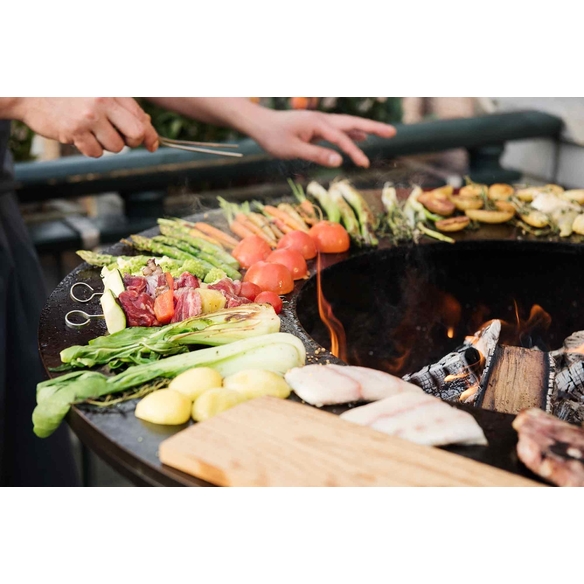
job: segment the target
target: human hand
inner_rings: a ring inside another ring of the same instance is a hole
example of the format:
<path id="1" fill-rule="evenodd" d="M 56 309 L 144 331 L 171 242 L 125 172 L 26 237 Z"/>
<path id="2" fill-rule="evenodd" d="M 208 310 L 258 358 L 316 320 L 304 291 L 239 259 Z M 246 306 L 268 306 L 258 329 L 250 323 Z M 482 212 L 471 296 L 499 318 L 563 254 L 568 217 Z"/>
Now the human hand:
<path id="1" fill-rule="evenodd" d="M 136 147 L 143 144 L 151 153 L 158 148 L 158 136 L 147 115 L 133 98 L 128 97 L 56 98 L 20 98 L 15 108 L 15 116 L 37 133 L 47 138 L 54 139 L 64 144 L 74 144 L 84 155 L 92 157 L 100 157 L 104 151 L 120 152 L 125 145 Z"/>
<path id="2" fill-rule="evenodd" d="M 336 145 L 351 158 L 356 165 L 369 168 L 369 160 L 363 152 L 353 141 L 364 140 L 369 133 L 386 138 L 392 138 L 396 132 L 394 126 L 359 117 L 310 111 L 282 111 L 264 110 L 263 118 L 248 132 L 265 150 L 276 157 L 284 159 L 302 158 L 328 167 L 339 167 L 342 163 L 342 156 L 336 151 L 314 144 L 322 139 Z"/>

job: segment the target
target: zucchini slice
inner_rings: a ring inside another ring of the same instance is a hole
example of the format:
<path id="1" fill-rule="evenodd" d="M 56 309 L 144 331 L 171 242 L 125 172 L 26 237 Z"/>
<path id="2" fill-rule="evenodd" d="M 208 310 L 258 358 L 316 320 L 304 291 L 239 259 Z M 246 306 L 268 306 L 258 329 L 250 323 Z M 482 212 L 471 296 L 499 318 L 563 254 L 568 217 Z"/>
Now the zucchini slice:
<path id="1" fill-rule="evenodd" d="M 126 328 L 126 317 L 122 308 L 118 303 L 111 290 L 112 289 L 106 289 L 100 299 L 100 302 L 102 307 L 108 333 L 111 334 L 118 332 Z"/>
<path id="2" fill-rule="evenodd" d="M 109 289 L 113 293 L 114 297 L 118 297 L 120 293 L 124 291 L 125 289 L 120 271 L 116 268 L 108 269 L 108 267 L 104 266 L 101 272 L 101 276 L 104 284 L 104 292 Z"/>

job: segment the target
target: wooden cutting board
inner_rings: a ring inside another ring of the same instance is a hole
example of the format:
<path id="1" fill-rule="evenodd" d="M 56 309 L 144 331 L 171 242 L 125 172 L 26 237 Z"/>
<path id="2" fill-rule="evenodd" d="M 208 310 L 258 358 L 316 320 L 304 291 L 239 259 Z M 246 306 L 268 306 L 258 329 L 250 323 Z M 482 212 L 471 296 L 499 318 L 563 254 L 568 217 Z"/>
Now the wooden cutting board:
<path id="1" fill-rule="evenodd" d="M 162 442 L 159 448 L 159 456 L 162 463 L 220 486 L 543 486 L 527 479 L 439 449 L 414 444 L 341 419 L 337 416 L 302 404 L 270 397 L 263 397 L 243 403 L 204 422 L 193 425 Z"/>

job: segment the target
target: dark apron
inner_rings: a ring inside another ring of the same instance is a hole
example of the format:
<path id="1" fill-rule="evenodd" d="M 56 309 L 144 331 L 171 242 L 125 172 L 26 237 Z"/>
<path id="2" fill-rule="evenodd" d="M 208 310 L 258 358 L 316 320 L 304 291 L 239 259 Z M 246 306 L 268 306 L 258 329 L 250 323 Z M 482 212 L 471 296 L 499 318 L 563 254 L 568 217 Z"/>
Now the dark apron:
<path id="1" fill-rule="evenodd" d="M 7 192 L 6 187 L 12 180 L 12 159 L 6 148 L 11 124 L 7 121 L 0 120 L 0 486 L 78 486 L 78 479 L 74 463 L 68 429 L 65 424 L 49 438 L 39 439 L 33 433 L 31 417 L 35 404 L 36 384 L 46 377 L 39 356 L 37 342 L 37 329 L 41 310 L 46 300 L 46 293 L 43 276 L 37 257 L 19 210 L 14 192 Z"/>

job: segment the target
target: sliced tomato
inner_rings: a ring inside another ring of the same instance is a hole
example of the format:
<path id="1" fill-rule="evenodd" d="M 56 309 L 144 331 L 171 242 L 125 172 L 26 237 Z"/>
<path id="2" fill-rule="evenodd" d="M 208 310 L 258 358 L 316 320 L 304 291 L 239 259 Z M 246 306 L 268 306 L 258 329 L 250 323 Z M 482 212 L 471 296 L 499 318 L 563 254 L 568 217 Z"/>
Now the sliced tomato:
<path id="1" fill-rule="evenodd" d="M 241 286 L 241 290 L 239 295 L 246 298 L 252 302 L 254 302 L 255 299 L 262 291 L 260 287 L 252 282 L 244 281 Z"/>
<path id="2" fill-rule="evenodd" d="M 172 319 L 175 313 L 174 302 L 174 294 L 172 289 L 169 290 L 158 295 L 155 300 L 154 305 L 154 313 L 159 323 L 164 324 L 168 324 Z"/>
<path id="3" fill-rule="evenodd" d="M 305 277 L 308 271 L 306 262 L 302 255 L 297 251 L 293 249 L 278 249 L 271 252 L 266 261 L 270 263 L 280 264 L 286 266 L 290 271 L 294 280 L 301 279 Z"/>
<path id="4" fill-rule="evenodd" d="M 309 234 L 315 242 L 317 251 L 325 253 L 340 253 L 348 251 L 350 244 L 349 236 L 345 228 L 341 225 L 337 223 L 328 221 L 320 221 L 309 230 Z"/>
<path id="5" fill-rule="evenodd" d="M 268 291 L 259 293 L 255 300 L 256 303 L 267 303 L 272 305 L 276 314 L 280 313 L 282 309 L 283 303 L 280 297 L 276 293 Z"/>
<path id="6" fill-rule="evenodd" d="M 291 231 L 283 236 L 278 243 L 277 248 L 280 249 L 293 249 L 299 252 L 305 260 L 313 259 L 317 253 L 315 242 L 311 236 L 307 233 L 302 231 Z"/>
<path id="7" fill-rule="evenodd" d="M 244 277 L 244 282 L 251 282 L 257 285 L 264 291 L 270 291 L 279 294 L 286 294 L 292 291 L 294 287 L 292 275 L 289 269 L 282 264 L 260 261 L 253 264 L 247 271 Z"/>
<path id="8" fill-rule="evenodd" d="M 246 269 L 253 265 L 256 262 L 265 260 L 272 250 L 269 244 L 263 239 L 256 235 L 250 235 L 240 241 L 231 253 L 232 256 L 238 261 L 242 268 Z"/>

